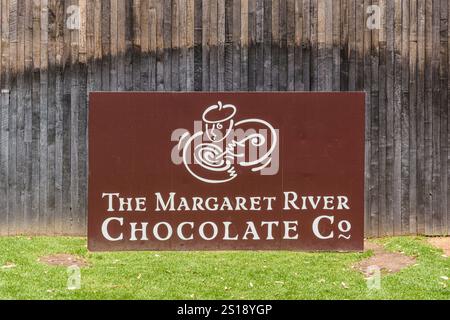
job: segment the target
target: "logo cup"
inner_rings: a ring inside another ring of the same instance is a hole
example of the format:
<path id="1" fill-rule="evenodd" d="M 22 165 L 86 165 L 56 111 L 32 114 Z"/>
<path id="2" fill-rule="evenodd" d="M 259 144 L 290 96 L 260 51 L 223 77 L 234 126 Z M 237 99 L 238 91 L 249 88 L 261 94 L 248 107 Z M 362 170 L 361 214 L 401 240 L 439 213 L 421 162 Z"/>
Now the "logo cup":
<path id="1" fill-rule="evenodd" d="M 237 167 L 247 168 L 252 172 L 258 172 L 262 175 L 275 175 L 278 171 L 278 144 L 279 140 L 278 131 L 271 124 L 264 120 L 253 118 L 236 121 L 237 108 L 231 104 L 223 104 L 219 100 L 216 105 L 209 106 L 203 113 L 201 123 L 194 123 L 194 134 L 184 131 L 179 138 L 176 152 L 172 154 L 172 161 L 177 164 L 183 163 L 187 171 L 195 178 L 203 182 L 214 184 L 225 183 L 235 179 L 238 175 Z M 181 159 L 173 159 L 177 155 L 181 155 Z"/>

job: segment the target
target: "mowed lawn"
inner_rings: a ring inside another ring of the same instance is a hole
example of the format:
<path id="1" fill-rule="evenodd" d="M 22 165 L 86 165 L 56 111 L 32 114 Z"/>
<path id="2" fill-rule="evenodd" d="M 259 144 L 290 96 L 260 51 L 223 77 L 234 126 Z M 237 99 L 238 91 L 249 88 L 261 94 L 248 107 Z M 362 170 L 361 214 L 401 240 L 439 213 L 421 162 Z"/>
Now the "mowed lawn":
<path id="1" fill-rule="evenodd" d="M 0 299 L 446 299 L 450 299 L 449 277 L 450 273 L 450 259 L 444 256 L 442 251 L 431 246 L 422 237 L 409 237 L 387 238 L 372 241 L 384 244 L 387 250 L 400 252 L 417 258 L 416 263 L 394 274 L 382 274 L 380 290 L 369 290 L 363 275 L 352 267 L 355 263 L 370 256 L 373 252 L 357 253 L 254 252 L 145 252 L 89 253 L 86 248 L 86 239 L 61 237 L 2 237 L 0 241 Z M 59 253 L 78 255 L 86 259 L 89 266 L 81 268 L 81 288 L 77 290 L 67 290 L 68 273 L 66 267 L 46 265 L 38 261 L 39 257 Z"/>

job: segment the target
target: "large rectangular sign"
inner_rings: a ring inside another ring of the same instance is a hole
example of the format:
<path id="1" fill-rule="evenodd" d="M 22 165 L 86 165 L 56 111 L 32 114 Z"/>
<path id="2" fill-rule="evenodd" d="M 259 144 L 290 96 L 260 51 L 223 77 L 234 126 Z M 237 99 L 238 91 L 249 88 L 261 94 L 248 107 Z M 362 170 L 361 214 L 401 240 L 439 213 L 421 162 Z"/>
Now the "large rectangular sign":
<path id="1" fill-rule="evenodd" d="M 335 250 L 362 250 L 364 229 L 364 93 L 111 93 L 99 92 L 90 94 L 89 125 L 89 187 L 88 248 L 95 251 L 118 250 L 232 250 L 236 249 Z"/>

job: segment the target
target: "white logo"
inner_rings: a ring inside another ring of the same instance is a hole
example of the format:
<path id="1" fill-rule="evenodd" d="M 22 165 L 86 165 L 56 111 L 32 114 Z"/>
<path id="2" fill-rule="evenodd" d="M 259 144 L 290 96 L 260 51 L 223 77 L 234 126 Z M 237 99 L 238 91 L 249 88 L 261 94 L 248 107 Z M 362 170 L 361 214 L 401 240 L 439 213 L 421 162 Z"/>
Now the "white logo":
<path id="1" fill-rule="evenodd" d="M 270 124 L 264 120 L 252 118 L 238 121 L 233 120 L 238 110 L 231 104 L 223 104 L 219 101 L 216 105 L 209 106 L 202 114 L 202 128 L 196 131 L 191 136 L 189 132 L 184 133 L 179 140 L 178 150 L 182 151 L 182 162 L 190 174 L 197 179 L 206 183 L 216 184 L 231 181 L 237 177 L 236 166 L 249 167 L 252 172 L 258 172 L 262 174 L 276 174 L 272 171 L 265 173 L 263 169 L 271 165 L 273 152 L 277 149 L 278 139 L 277 130 Z M 235 133 L 245 130 L 244 136 Z M 191 157 L 192 147 L 194 159 L 192 164 Z"/>

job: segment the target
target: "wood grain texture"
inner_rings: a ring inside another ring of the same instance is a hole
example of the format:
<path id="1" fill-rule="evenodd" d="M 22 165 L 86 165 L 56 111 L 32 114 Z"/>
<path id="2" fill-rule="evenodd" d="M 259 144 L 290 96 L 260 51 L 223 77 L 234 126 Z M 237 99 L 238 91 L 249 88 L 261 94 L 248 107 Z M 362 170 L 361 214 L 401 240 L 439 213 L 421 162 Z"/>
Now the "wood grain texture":
<path id="1" fill-rule="evenodd" d="M 10 79 L 9 56 L 10 52 L 9 25 L 9 4 L 7 0 L 1 3 L 0 9 L 1 25 L 0 66 L 2 73 L 0 80 L 0 87 L 1 91 L 0 98 L 0 167 L 0 225 L 0 233 L 8 233 L 9 217 L 8 201 L 9 193 L 8 181 L 9 179 L 8 161 L 9 155 L 9 110 L 10 96 L 9 83 Z"/>
<path id="2" fill-rule="evenodd" d="M 8 209 L 7 213 L 8 217 L 8 233 L 10 234 L 15 232 L 17 224 L 17 215 L 13 214 L 18 211 L 17 209 L 18 201 L 17 184 L 18 180 L 17 169 L 17 140 L 18 100 L 17 72 L 18 68 L 18 0 L 11 0 L 9 3 L 8 13 L 9 17 L 9 40 L 10 44 L 9 49 L 9 73 L 10 77 L 9 86 L 9 107 L 8 130 L 9 141 L 8 142 L 8 195 L 7 199 L 8 203 Z M 53 215 L 50 212 L 49 216 Z"/>
<path id="3" fill-rule="evenodd" d="M 449 91 L 450 35 L 448 24 L 450 6 L 447 0 L 136 0 L 125 1 L 116 0 L 0 0 L 0 234 L 86 234 L 88 154 L 87 134 L 89 93 L 95 91 L 195 91 L 366 91 L 365 204 L 366 236 L 402 234 L 448 235 L 450 228 L 450 152 Z M 377 5 L 382 12 L 377 18 L 373 9 Z M 380 18 L 379 28 L 373 26 Z"/>

